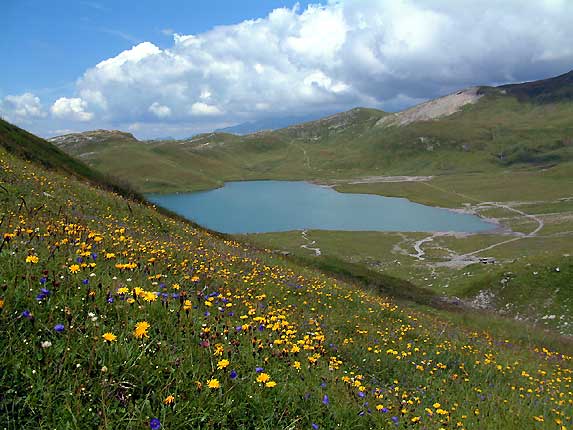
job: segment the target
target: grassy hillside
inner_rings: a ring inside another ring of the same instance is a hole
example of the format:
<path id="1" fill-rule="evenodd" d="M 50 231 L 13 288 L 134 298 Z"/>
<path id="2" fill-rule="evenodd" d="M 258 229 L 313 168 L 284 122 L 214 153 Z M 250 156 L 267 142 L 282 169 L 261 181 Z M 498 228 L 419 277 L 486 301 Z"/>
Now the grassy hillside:
<path id="1" fill-rule="evenodd" d="M 56 146 L 12 124 L 0 119 L 0 146 L 7 151 L 24 159 L 32 161 L 50 169 L 67 173 L 86 180 L 95 185 L 101 186 L 111 191 L 116 192 L 126 197 L 141 200 L 141 196 L 134 190 L 130 186 L 127 182 L 119 180 L 108 172 L 103 172 L 90 168 L 84 163 L 72 157 Z"/>
<path id="2" fill-rule="evenodd" d="M 4 330 L 0 341 L 0 418 L 4 428 L 215 429 L 229 428 L 306 429 L 355 428 L 564 429 L 573 424 L 571 343 L 537 331 L 525 325 L 501 325 L 494 334 L 467 324 L 472 314 L 451 313 L 393 301 L 381 295 L 376 286 L 335 279 L 291 261 L 212 234 L 133 202 L 56 170 L 49 170 L 0 149 L 1 210 L 0 281 L 0 321 Z"/>

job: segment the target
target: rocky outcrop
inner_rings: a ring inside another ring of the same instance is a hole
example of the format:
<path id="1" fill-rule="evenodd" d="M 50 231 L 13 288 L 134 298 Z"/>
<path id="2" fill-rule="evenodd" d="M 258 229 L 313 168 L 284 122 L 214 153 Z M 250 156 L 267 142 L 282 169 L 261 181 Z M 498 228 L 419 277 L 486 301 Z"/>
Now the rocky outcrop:
<path id="1" fill-rule="evenodd" d="M 414 122 L 431 120 L 446 117 L 457 112 L 465 105 L 476 103 L 482 96 L 478 87 L 472 87 L 461 91 L 423 103 L 403 111 L 383 117 L 376 124 L 376 126 L 386 127 L 387 126 L 403 126 Z"/>

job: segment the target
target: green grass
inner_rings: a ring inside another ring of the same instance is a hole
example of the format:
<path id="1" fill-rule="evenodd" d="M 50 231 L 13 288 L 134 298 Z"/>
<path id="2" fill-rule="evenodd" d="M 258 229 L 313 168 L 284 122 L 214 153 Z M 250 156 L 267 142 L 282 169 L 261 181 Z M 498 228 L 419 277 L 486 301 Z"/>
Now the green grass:
<path id="1" fill-rule="evenodd" d="M 6 150 L 20 157 L 42 165 L 47 168 L 71 174 L 82 179 L 86 179 L 95 185 L 104 187 L 109 190 L 120 194 L 128 198 L 142 201 L 143 199 L 139 193 L 132 189 L 128 182 L 119 180 L 108 171 L 101 172 L 93 169 L 71 157 L 55 146 L 48 143 L 42 139 L 18 127 L 0 119 L 0 146 Z"/>
<path id="2" fill-rule="evenodd" d="M 0 179 L 7 189 L 1 192 L 0 307 L 0 418 L 4 429 L 102 428 L 147 429 L 156 417 L 165 429 L 280 428 L 386 428 L 407 429 L 470 428 L 491 429 L 556 428 L 555 419 L 570 427 L 573 400 L 569 383 L 573 374 L 571 343 L 525 326 L 495 324 L 495 335 L 472 323 L 474 316 L 435 309 L 403 299 L 393 301 L 384 294 L 402 288 L 413 291 L 409 283 L 364 270 L 355 278 L 358 269 L 336 259 L 326 259 L 312 267 L 301 266 L 301 261 L 274 255 L 201 229 L 66 174 L 22 160 L 0 149 Z M 137 338 L 137 322 L 148 321 L 147 335 Z M 116 341 L 105 342 L 104 333 L 117 335 Z M 277 385 L 265 386 L 263 372 Z M 207 386 L 216 378 L 219 388 Z M 164 403 L 172 395 L 173 404 Z"/>

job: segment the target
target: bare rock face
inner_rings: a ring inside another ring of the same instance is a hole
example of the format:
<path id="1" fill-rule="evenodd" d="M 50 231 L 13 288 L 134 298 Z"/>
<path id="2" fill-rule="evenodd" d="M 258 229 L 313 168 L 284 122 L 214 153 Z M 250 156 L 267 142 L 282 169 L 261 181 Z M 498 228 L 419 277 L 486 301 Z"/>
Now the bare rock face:
<path id="1" fill-rule="evenodd" d="M 483 96 L 479 92 L 479 87 L 472 87 L 461 91 L 423 103 L 403 111 L 381 118 L 375 125 L 384 127 L 391 126 L 403 126 L 414 122 L 431 120 L 449 116 L 457 112 L 465 105 L 475 103 Z"/>

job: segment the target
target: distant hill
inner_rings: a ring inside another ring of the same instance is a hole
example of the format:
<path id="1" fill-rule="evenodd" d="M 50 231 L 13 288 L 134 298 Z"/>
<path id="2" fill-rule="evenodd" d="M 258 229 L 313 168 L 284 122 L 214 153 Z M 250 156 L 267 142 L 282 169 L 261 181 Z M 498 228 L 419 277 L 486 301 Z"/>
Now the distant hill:
<path id="1" fill-rule="evenodd" d="M 213 132 L 233 133 L 231 134 L 242 135 L 254 133 L 262 131 L 270 131 L 291 126 L 294 125 L 315 120 L 325 116 L 323 112 L 322 114 L 317 114 L 301 116 L 293 116 L 274 118 L 270 118 L 254 121 L 246 122 L 232 126 L 219 129 L 217 129 Z"/>
<path id="2" fill-rule="evenodd" d="M 131 135 L 118 132 L 95 132 L 97 137 L 86 133 L 51 139 L 70 154 L 105 172 L 112 172 L 134 184 L 138 190 L 149 192 L 186 191 L 216 187 L 229 180 L 264 179 L 330 179 L 382 175 L 430 175 L 469 172 L 486 172 L 509 168 L 540 168 L 573 161 L 573 100 L 569 96 L 573 91 L 572 72 L 558 77 L 532 82 L 494 87 L 483 86 L 464 89 L 394 114 L 374 109 L 359 108 L 275 130 L 266 130 L 241 136 L 219 132 L 200 135 L 189 139 L 139 142 Z"/>
<path id="3" fill-rule="evenodd" d="M 516 84 L 504 85 L 497 87 L 516 97 L 521 101 L 531 101 L 539 103 L 552 103 L 565 101 L 569 102 L 573 101 L 573 70 L 569 72 L 552 78 L 541 80 Z"/>

